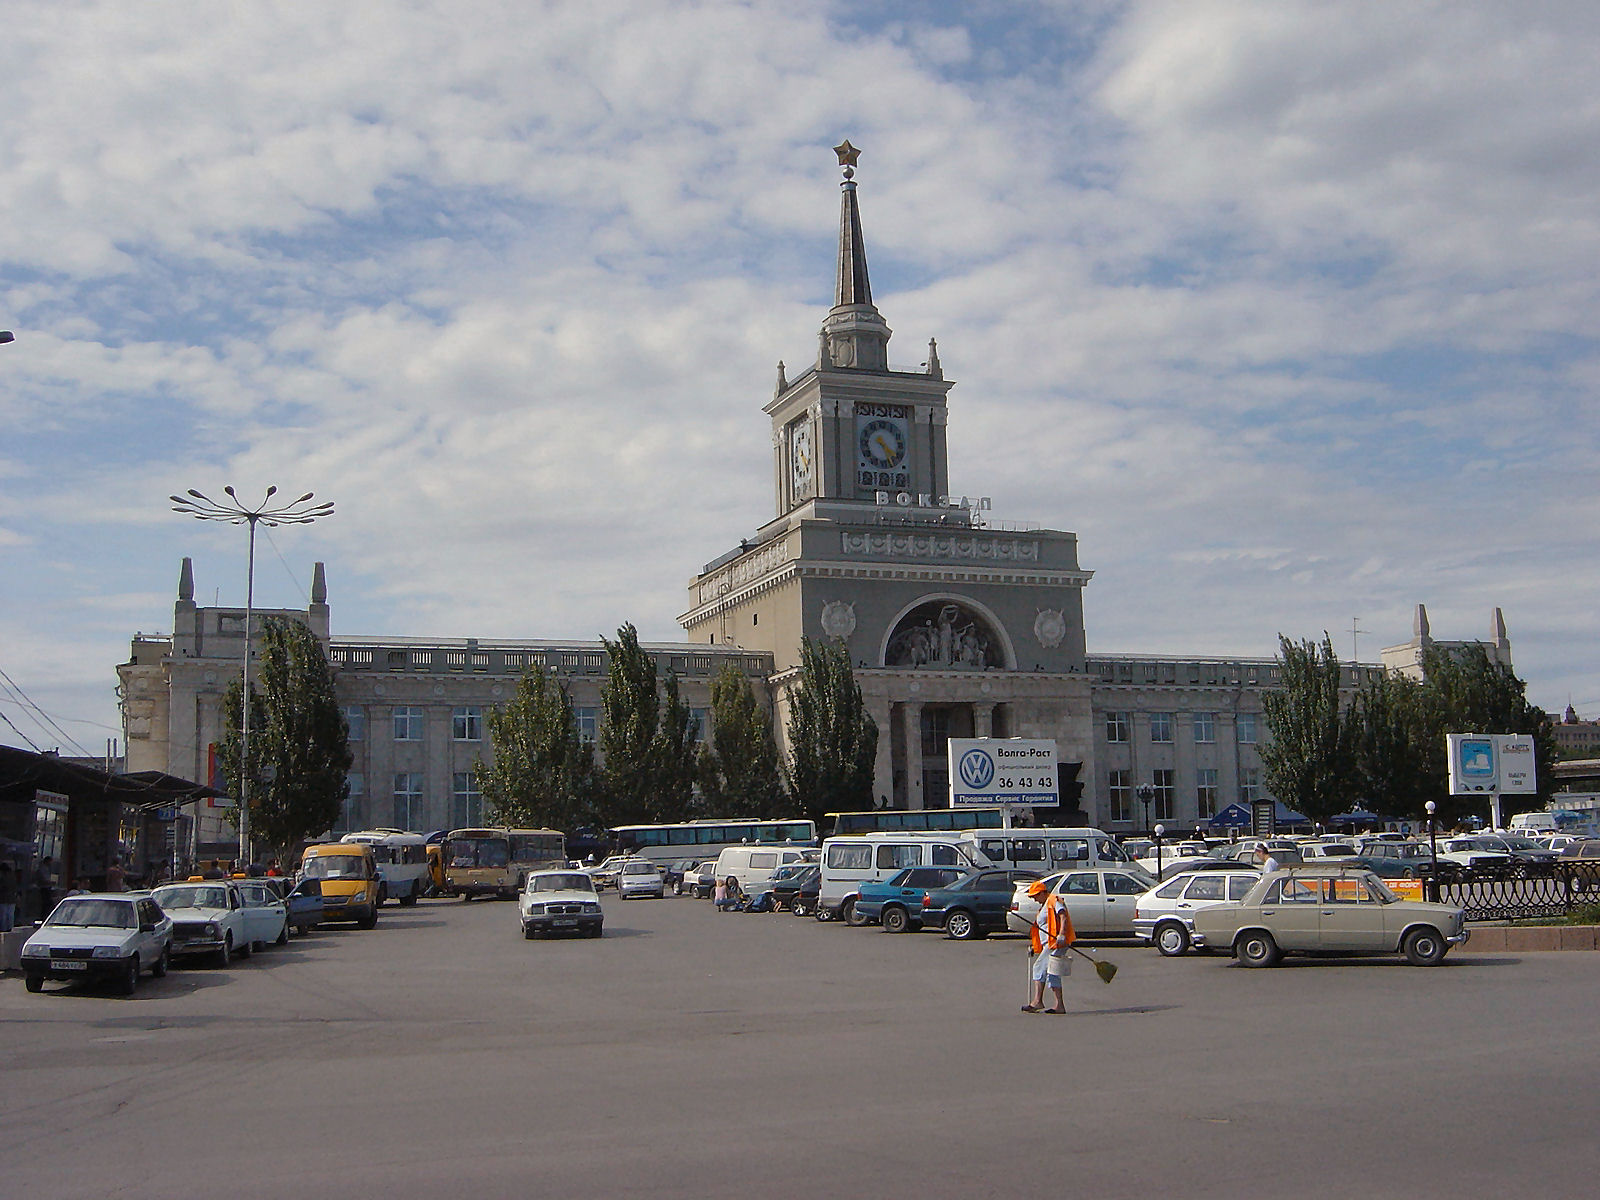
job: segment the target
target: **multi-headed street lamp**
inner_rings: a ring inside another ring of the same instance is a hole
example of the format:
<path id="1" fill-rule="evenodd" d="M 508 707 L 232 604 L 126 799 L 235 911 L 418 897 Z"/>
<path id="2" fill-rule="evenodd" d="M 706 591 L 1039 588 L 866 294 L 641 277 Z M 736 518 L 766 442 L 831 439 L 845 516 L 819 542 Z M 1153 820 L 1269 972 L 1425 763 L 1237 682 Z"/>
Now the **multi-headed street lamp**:
<path id="1" fill-rule="evenodd" d="M 249 525 L 249 537 L 242 701 L 242 718 L 239 781 L 239 866 L 241 870 L 252 861 L 249 816 L 249 742 L 251 693 L 250 682 L 253 606 L 253 568 L 257 525 L 308 524 L 333 514 L 333 502 L 311 503 L 315 495 L 309 492 L 289 504 L 271 504 L 278 488 L 269 486 L 260 504 L 252 507 L 240 502 L 231 485 L 223 488 L 228 501 L 218 502 L 191 488 L 184 496 L 171 495 L 173 511 L 203 520 Z"/>

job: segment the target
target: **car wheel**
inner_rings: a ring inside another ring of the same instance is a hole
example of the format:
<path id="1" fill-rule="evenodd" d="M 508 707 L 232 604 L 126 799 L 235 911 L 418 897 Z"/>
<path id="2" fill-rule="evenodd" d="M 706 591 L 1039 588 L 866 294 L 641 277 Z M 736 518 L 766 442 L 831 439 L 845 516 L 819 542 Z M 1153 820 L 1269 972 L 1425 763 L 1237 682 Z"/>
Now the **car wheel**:
<path id="1" fill-rule="evenodd" d="M 237 953 L 240 958 L 249 959 L 253 953 L 256 944 L 247 938 L 237 947 Z"/>
<path id="2" fill-rule="evenodd" d="M 410 892 L 405 896 L 400 898 L 399 904 L 404 907 L 412 907 L 416 905 L 420 897 L 419 891 L 414 883 Z"/>
<path id="3" fill-rule="evenodd" d="M 377 911 L 375 907 L 362 916 L 358 922 L 358 927 L 364 930 L 370 930 L 376 927 L 377 921 Z"/>
<path id="4" fill-rule="evenodd" d="M 1171 921 L 1160 924 L 1156 929 L 1153 940 L 1158 950 L 1163 956 L 1172 957 L 1184 955 L 1190 949 L 1191 943 L 1188 932 L 1180 923 Z"/>
<path id="5" fill-rule="evenodd" d="M 1241 934 L 1235 944 L 1235 953 L 1239 961 L 1250 967 L 1268 967 L 1276 965 L 1281 960 L 1281 952 L 1270 934 L 1257 930 Z"/>
<path id="6" fill-rule="evenodd" d="M 221 950 L 217 951 L 217 965 L 224 966 L 228 965 L 233 955 L 233 943 L 231 933 L 225 936 L 225 941 L 224 946 Z"/>
<path id="7" fill-rule="evenodd" d="M 275 940 L 275 945 L 282 946 L 287 944 L 290 936 L 289 929 L 289 925 L 286 920 L 278 936 Z"/>
<path id="8" fill-rule="evenodd" d="M 536 940 L 537 933 L 534 927 L 525 925 L 523 928 L 523 932 L 525 940 Z"/>
<path id="9" fill-rule="evenodd" d="M 25 988 L 30 993 L 38 993 L 42 991 L 44 983 L 44 979 L 42 975 L 30 973 L 25 976 Z"/>
<path id="10" fill-rule="evenodd" d="M 681 881 L 676 881 L 673 886 L 675 896 L 682 896 L 684 889 L 683 885 Z"/>
<path id="11" fill-rule="evenodd" d="M 163 946 L 156 962 L 153 966 L 151 972 L 153 978 L 164 978 L 168 973 L 170 965 L 170 946 Z"/>
<path id="12" fill-rule="evenodd" d="M 1431 966 L 1439 964 L 1444 958 L 1448 949 L 1448 944 L 1436 929 L 1424 927 L 1409 931 L 1404 940 L 1402 948 L 1406 961 L 1415 966 Z"/>
<path id="13" fill-rule="evenodd" d="M 124 995 L 133 995 L 137 987 L 141 969 L 138 955 L 134 953 L 122 977 L 118 982 L 118 991 Z"/>
<path id="14" fill-rule="evenodd" d="M 949 937 L 956 940 L 974 940 L 978 935 L 977 925 L 970 913 L 961 909 L 956 909 L 949 914 L 945 923 L 946 932 Z"/>
<path id="15" fill-rule="evenodd" d="M 883 910 L 881 917 L 881 923 L 885 933 L 900 934 L 907 932 L 909 928 L 909 917 L 905 909 L 897 906 L 892 906 Z"/>
<path id="16" fill-rule="evenodd" d="M 852 927 L 860 927 L 866 923 L 866 917 L 858 915 L 855 898 L 850 898 L 842 905 L 840 911 L 840 916 L 846 925 Z"/>

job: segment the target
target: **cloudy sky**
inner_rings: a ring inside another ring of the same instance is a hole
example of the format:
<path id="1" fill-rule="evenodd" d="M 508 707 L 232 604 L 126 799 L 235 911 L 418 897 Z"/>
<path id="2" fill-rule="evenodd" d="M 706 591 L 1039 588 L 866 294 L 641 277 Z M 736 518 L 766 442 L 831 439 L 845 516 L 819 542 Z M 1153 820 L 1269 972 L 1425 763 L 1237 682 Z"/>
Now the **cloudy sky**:
<path id="1" fill-rule="evenodd" d="M 1427 603 L 1436 637 L 1485 637 L 1500 605 L 1533 700 L 1600 717 L 1595 389 L 1600 377 L 1600 8 L 1591 3 L 1003 2 L 924 3 L 386 2 L 123 5 L 82 0 L 10 0 L 0 56 L 0 327 L 17 332 L 0 361 L 0 668 L 60 729 L 0 687 L 0 713 L 38 744 L 102 748 L 119 730 L 113 675 L 134 631 L 168 632 L 180 559 L 192 555 L 201 602 L 243 603 L 245 537 L 169 513 L 169 492 L 280 488 L 335 500 L 333 520 L 274 532 L 258 549 L 257 603 L 303 606 L 314 560 L 327 560 L 335 633 L 591 639 L 631 619 L 648 639 L 675 639 L 691 575 L 772 514 L 768 400 L 778 359 L 804 366 L 831 298 L 840 139 L 864 148 L 858 179 L 876 301 L 895 332 L 890 361 L 916 365 L 937 336 L 951 394 L 952 487 L 993 497 L 995 518 L 1079 532 L 1091 651 L 1271 656 L 1278 634 L 1333 637 L 1347 656 L 1358 617 L 1362 659 L 1409 636 L 1414 605 Z"/>

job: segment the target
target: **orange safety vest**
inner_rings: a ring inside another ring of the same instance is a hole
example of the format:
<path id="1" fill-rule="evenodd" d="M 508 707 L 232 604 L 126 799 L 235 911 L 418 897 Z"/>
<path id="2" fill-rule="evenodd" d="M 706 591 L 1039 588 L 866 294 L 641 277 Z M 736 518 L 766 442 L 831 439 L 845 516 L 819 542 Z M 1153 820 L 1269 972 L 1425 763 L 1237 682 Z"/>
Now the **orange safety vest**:
<path id="1" fill-rule="evenodd" d="M 1038 955 L 1044 948 L 1044 942 L 1047 937 L 1053 945 L 1070 946 L 1076 941 L 1076 934 L 1067 908 L 1057 897 L 1047 897 L 1042 907 L 1045 913 L 1045 924 L 1042 932 L 1036 915 L 1034 922 L 1030 924 L 1030 941 L 1032 953 Z"/>

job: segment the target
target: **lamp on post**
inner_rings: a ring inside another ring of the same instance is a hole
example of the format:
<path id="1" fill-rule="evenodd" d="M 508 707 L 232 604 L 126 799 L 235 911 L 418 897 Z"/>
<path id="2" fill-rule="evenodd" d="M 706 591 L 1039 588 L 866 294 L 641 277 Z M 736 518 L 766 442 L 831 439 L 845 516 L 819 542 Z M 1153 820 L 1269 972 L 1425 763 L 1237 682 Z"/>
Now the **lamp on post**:
<path id="1" fill-rule="evenodd" d="M 1165 832 L 1165 825 L 1157 823 L 1154 827 L 1154 832 L 1157 863 L 1157 878 L 1161 879 L 1163 866 L 1162 857 L 1162 839 Z"/>
<path id="2" fill-rule="evenodd" d="M 1144 826 L 1146 830 L 1150 830 L 1150 807 L 1156 795 L 1153 785 L 1147 783 L 1138 785 L 1135 790 L 1135 797 L 1144 807 Z"/>
<path id="3" fill-rule="evenodd" d="M 240 759 L 238 787 L 239 823 L 239 868 L 244 869 L 251 861 L 249 810 L 249 740 L 251 697 L 250 679 L 253 609 L 253 567 L 257 525 L 308 524 L 333 514 L 333 502 L 311 503 L 315 495 L 309 492 L 290 503 L 271 504 L 278 488 L 269 486 L 260 504 L 250 507 L 239 500 L 230 484 L 223 488 L 227 501 L 216 501 L 191 488 L 184 496 L 170 495 L 173 511 L 203 520 L 248 525 L 247 596 L 244 632 L 244 654 Z"/>
<path id="4" fill-rule="evenodd" d="M 1437 901 L 1437 880 L 1438 876 L 1437 865 L 1436 829 L 1435 816 L 1437 808 L 1436 802 L 1430 800 L 1425 803 L 1429 836 L 1431 865 L 1429 890 L 1435 894 L 1429 898 Z"/>

